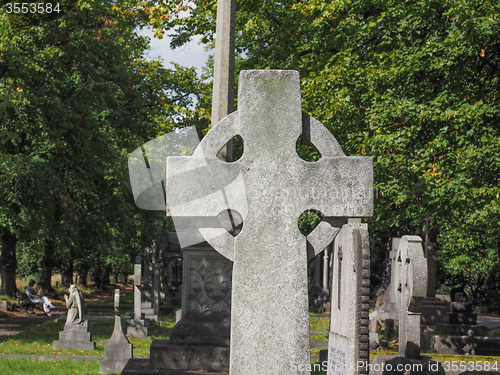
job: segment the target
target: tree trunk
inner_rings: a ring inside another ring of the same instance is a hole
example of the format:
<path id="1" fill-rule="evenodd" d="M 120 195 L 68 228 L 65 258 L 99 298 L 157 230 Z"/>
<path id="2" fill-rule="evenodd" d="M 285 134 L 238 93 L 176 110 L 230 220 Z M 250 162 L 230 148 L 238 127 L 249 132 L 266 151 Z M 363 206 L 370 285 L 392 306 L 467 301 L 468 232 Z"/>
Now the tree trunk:
<path id="1" fill-rule="evenodd" d="M 107 265 L 109 266 L 106 266 L 103 273 L 102 274 L 102 278 L 101 283 L 103 288 L 106 289 L 110 286 L 110 279 L 112 271 L 112 269 L 111 265 Z"/>
<path id="2" fill-rule="evenodd" d="M 73 283 L 73 275 L 74 269 L 72 260 L 68 260 L 61 265 L 61 286 L 64 288 L 68 289 Z"/>
<path id="3" fill-rule="evenodd" d="M 17 237 L 10 230 L 4 229 L 1 234 L 0 270 L 1 280 L 2 284 L 0 289 L 1 293 L 10 296 L 14 296 L 17 290 L 16 283 L 16 278 L 17 260 L 16 253 Z"/>
<path id="4" fill-rule="evenodd" d="M 100 267 L 98 267 L 90 271 L 90 280 L 92 284 L 94 284 L 97 289 L 101 289 L 101 282 L 102 278 L 101 276 L 102 272 L 102 268 Z"/>
<path id="5" fill-rule="evenodd" d="M 41 263 L 41 268 L 40 279 L 38 283 L 38 291 L 40 295 L 45 295 L 53 293 L 54 290 L 51 285 L 51 278 L 53 269 L 55 265 L 54 256 L 55 247 L 53 241 L 49 239 L 45 239 L 44 254 Z"/>
<path id="6" fill-rule="evenodd" d="M 79 284 L 84 287 L 87 287 L 88 285 L 88 281 L 87 283 L 88 277 L 88 268 L 81 268 L 78 272 L 78 276 Z"/>

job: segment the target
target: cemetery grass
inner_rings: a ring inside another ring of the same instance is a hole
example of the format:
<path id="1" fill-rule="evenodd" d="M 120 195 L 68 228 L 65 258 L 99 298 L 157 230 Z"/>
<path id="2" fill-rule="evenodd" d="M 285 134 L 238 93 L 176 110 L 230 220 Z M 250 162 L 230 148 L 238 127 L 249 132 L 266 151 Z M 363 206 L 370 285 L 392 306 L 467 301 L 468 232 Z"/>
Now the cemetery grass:
<path id="1" fill-rule="evenodd" d="M 71 360 L 51 361 L 39 361 L 26 358 L 19 359 L 0 359 L 0 372 L 7 374 L 30 374 L 35 373 L 56 375 L 79 374 L 99 374 L 99 360 L 82 362 L 76 362 Z"/>
<path id="2" fill-rule="evenodd" d="M 105 320 L 93 320 L 89 322 L 89 329 L 92 334 L 92 339 L 96 344 L 96 350 L 53 349 L 53 342 L 58 339 L 59 333 L 64 327 L 64 321 L 51 320 L 25 330 L 14 336 L 9 337 L 0 341 L 0 353 L 12 354 L 53 355 L 83 355 L 104 356 L 104 346 L 111 336 L 114 325 L 114 320 L 109 318 Z M 152 339 L 142 338 L 130 338 L 129 341 L 133 344 L 134 352 L 134 357 L 149 357 L 149 350 L 151 345 Z M 155 338 L 165 339 L 169 338 L 170 329 L 175 323 L 175 318 L 172 316 L 167 316 L 160 321 L 160 326 L 158 334 L 153 336 Z M 122 326 L 125 330 L 124 323 L 122 318 Z"/>

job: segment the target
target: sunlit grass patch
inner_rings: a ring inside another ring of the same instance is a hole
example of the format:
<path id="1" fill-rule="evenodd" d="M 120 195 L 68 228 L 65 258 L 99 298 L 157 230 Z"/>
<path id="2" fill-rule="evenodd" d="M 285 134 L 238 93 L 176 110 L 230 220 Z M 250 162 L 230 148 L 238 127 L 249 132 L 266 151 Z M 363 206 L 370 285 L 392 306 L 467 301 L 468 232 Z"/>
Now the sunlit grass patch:
<path id="1" fill-rule="evenodd" d="M 21 358 L 19 359 L 0 359 L 0 373 L 7 374 L 30 374 L 34 373 L 56 375 L 79 374 L 99 374 L 99 361 L 74 361 L 70 360 L 54 361 L 39 361 L 26 358 Z"/>
<path id="2" fill-rule="evenodd" d="M 310 330 L 313 331 L 321 331 L 328 332 L 329 328 L 329 318 L 327 317 L 320 317 L 310 316 L 309 321 Z"/>

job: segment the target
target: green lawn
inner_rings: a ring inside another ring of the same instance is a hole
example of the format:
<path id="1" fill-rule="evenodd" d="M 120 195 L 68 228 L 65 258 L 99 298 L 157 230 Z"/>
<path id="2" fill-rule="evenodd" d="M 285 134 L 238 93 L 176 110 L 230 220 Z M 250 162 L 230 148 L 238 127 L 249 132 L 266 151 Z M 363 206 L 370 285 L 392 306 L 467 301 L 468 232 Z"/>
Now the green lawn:
<path id="1" fill-rule="evenodd" d="M 48 375 L 88 374 L 99 374 L 99 361 L 85 362 L 78 362 L 69 360 L 55 361 L 40 361 L 28 359 L 0 359 L 0 372 L 6 374 L 29 374 L 36 373 Z"/>
<path id="2" fill-rule="evenodd" d="M 64 323 L 52 320 L 26 330 L 6 340 L 0 341 L 0 353 L 13 354 L 34 354 L 55 355 L 53 354 L 80 356 L 85 355 L 102 357 L 104 353 L 104 345 L 112 334 L 114 322 L 111 318 L 97 321 L 90 321 L 89 326 L 93 340 L 96 344 L 96 350 L 71 350 L 67 349 L 53 350 L 53 342 L 58 339 L 58 333 L 64 328 Z M 100 359 L 93 361 L 74 361 L 65 359 L 56 361 L 40 361 L 26 358 L 18 359 L 0 359 L 0 373 L 9 374 L 29 374 L 33 373 L 50 374 L 98 374 Z M 311 340 L 325 342 L 321 348 L 311 348 L 311 355 L 318 355 L 319 351 L 328 347 L 327 343 L 329 319 L 318 315 L 310 315 L 310 330 L 319 333 L 311 336 Z M 493 363 L 498 361 L 498 357 L 473 356 L 449 356 L 433 354 L 427 354 L 443 363 L 454 361 L 460 363 L 460 361 L 482 363 L 488 362 Z M 134 357 L 148 357 L 152 339 L 140 338 L 133 338 L 129 340 L 134 346 Z M 171 329 L 175 324 L 175 318 L 172 314 L 161 318 L 159 333 L 152 338 L 169 339 Z M 325 375 L 326 371 L 322 371 L 317 359 L 311 363 L 312 375 Z M 370 353 L 370 358 L 376 355 L 385 355 L 398 354 L 393 351 Z M 125 325 L 122 318 L 123 327 Z"/>
<path id="3" fill-rule="evenodd" d="M 53 350 L 53 342 L 58 339 L 59 333 L 64 327 L 64 322 L 59 322 L 55 320 L 48 321 L 42 324 L 35 326 L 16 335 L 0 342 L 0 353 L 13 354 L 51 354 L 74 355 L 94 355 L 103 356 L 104 352 L 104 345 L 110 337 L 113 331 L 114 323 L 113 319 L 108 319 L 100 321 L 89 321 L 89 329 L 92 334 L 92 339 L 96 344 L 96 350 L 75 350 L 67 349 Z M 129 341 L 133 344 L 135 357 L 148 357 L 152 339 L 142 338 L 131 338 Z M 175 318 L 168 316 L 161 319 L 159 334 L 152 337 L 160 339 L 168 339 L 171 327 L 175 324 Z M 125 325 L 122 318 L 122 325 L 125 331 Z"/>

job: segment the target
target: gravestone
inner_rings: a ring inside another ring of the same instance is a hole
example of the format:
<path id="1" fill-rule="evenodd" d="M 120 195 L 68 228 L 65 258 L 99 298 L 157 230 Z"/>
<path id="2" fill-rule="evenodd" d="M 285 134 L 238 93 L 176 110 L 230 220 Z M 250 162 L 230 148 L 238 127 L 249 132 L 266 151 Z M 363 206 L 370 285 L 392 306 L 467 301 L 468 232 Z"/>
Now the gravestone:
<path id="1" fill-rule="evenodd" d="M 389 313 L 388 319 L 393 319 L 397 321 L 399 319 L 399 315 L 397 309 L 397 295 L 396 276 L 397 260 L 397 256 L 400 240 L 399 236 L 395 238 L 392 238 L 392 244 L 390 253 L 391 267 L 391 279 L 389 289 L 389 301 L 384 305 L 384 310 Z"/>
<path id="2" fill-rule="evenodd" d="M 316 255 L 314 260 L 313 279 L 313 284 L 309 292 L 309 300 L 310 305 L 314 305 L 316 307 L 320 307 L 322 312 L 329 310 L 330 295 L 329 284 L 329 271 L 330 265 L 329 254 L 331 251 L 331 246 L 329 246 L 320 254 Z"/>
<path id="3" fill-rule="evenodd" d="M 333 244 L 332 294 L 328 351 L 328 375 L 355 374 L 367 374 L 367 366 L 369 358 L 369 299 L 370 263 L 369 240 L 367 224 L 356 223 L 354 219 L 343 225 Z"/>
<path id="4" fill-rule="evenodd" d="M 175 218 L 198 217 L 198 230 L 215 249 L 233 262 L 230 373 L 234 375 L 271 373 L 276 374 L 309 374 L 303 367 L 310 363 L 309 347 L 307 286 L 307 260 L 328 246 L 340 229 L 332 218 L 361 217 L 371 216 L 373 208 L 372 188 L 373 184 L 372 159 L 365 157 L 346 157 L 332 134 L 316 120 L 301 112 L 300 83 L 298 73 L 293 71 L 243 71 L 239 79 L 239 110 L 226 117 L 210 130 L 191 157 L 169 157 L 167 164 L 167 213 Z M 237 134 L 244 140 L 244 154 L 237 162 L 222 163 L 216 156 L 223 146 Z M 223 228 L 212 225 L 220 213 L 227 213 L 228 209 L 237 211 L 243 219 L 243 229 L 235 237 Z M 324 216 L 323 220 L 306 239 L 298 230 L 298 217 L 307 210 L 318 210 Z M 310 163 L 299 158 L 296 151 L 296 141 L 299 136 L 306 138 L 320 151 L 322 157 L 318 162 Z M 312 251 L 306 252 L 308 241 Z M 278 310 L 275 306 L 287 306 Z"/>
<path id="5" fill-rule="evenodd" d="M 420 325 L 420 319 L 423 299 L 426 297 L 427 289 L 427 262 L 424 256 L 421 237 L 416 236 L 403 236 L 400 241 L 398 251 L 395 276 L 397 288 L 397 296 L 399 316 L 399 355 L 408 358 L 413 358 L 415 359 L 420 357 L 420 338 L 421 334 Z"/>
<path id="6" fill-rule="evenodd" d="M 99 369 L 99 374 L 116 373 L 121 372 L 129 360 L 133 355 L 133 346 L 123 334 L 119 313 L 120 289 L 115 289 L 114 299 L 115 319 L 114 329 L 111 337 L 105 345 L 104 350 L 104 359 L 100 362 Z"/>
<path id="7" fill-rule="evenodd" d="M 83 296 L 80 290 L 75 285 L 71 285 L 69 290 L 70 294 L 64 296 L 65 298 L 68 310 L 66 322 L 63 331 L 59 332 L 59 340 L 54 341 L 53 345 L 54 349 L 73 349 L 92 350 L 96 348 L 96 343 L 92 341 L 91 334 L 88 329 L 88 321 L 83 318 Z"/>
<path id="8" fill-rule="evenodd" d="M 157 249 L 156 240 L 152 240 L 152 246 L 144 248 L 144 257 L 142 271 L 141 300 L 141 315 L 144 319 L 155 320 L 159 320 L 159 285 L 160 279 L 159 268 L 160 266 L 157 262 Z"/>
<path id="9" fill-rule="evenodd" d="M 320 295 L 318 297 L 318 301 L 321 305 L 324 312 L 325 310 L 330 298 L 329 281 L 329 250 L 327 247 L 323 253 L 323 264 L 322 283 L 322 287 Z"/>
<path id="10" fill-rule="evenodd" d="M 399 242 L 394 279 L 396 283 L 397 309 L 399 316 L 399 356 L 376 356 L 370 364 L 370 375 L 445 375 L 445 371 L 439 362 L 429 357 L 420 355 L 421 343 L 421 336 L 420 323 L 423 300 L 427 293 L 427 261 L 424 255 L 421 238 L 417 236 L 402 236 Z"/>
<path id="11" fill-rule="evenodd" d="M 161 284 L 161 291 L 160 297 L 163 299 L 170 296 L 170 301 L 176 306 L 180 305 L 182 288 L 182 258 L 183 256 L 177 236 L 175 231 L 167 231 L 166 228 L 162 231 L 164 240 L 160 242 L 160 250 L 161 254 L 160 258 L 162 267 Z"/>
<path id="12" fill-rule="evenodd" d="M 150 350 L 150 367 L 178 370 L 228 371 L 229 363 L 231 296 L 232 263 L 213 250 L 207 243 L 201 243 L 183 249 L 184 256 L 183 265 L 183 284 L 181 318 L 172 329 L 169 340 L 153 340 Z"/>
<path id="13" fill-rule="evenodd" d="M 158 320 L 160 315 L 160 269 L 161 265 L 160 264 L 155 262 L 153 266 L 153 279 L 152 298 L 153 318 L 150 319 L 153 319 Z"/>
<path id="14" fill-rule="evenodd" d="M 141 257 L 137 255 L 134 267 L 134 315 L 133 319 L 127 319 L 127 337 L 147 337 L 151 336 L 151 329 L 149 319 L 144 319 L 142 311 L 142 292 L 141 288 L 142 282 L 142 266 Z"/>
<path id="15" fill-rule="evenodd" d="M 309 290 L 309 301 L 310 305 L 317 305 L 319 296 L 322 290 L 321 285 L 321 254 L 317 254 L 314 259 L 314 267 L 312 271 L 312 275 L 311 284 Z"/>

